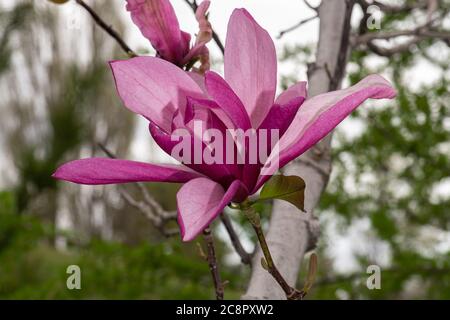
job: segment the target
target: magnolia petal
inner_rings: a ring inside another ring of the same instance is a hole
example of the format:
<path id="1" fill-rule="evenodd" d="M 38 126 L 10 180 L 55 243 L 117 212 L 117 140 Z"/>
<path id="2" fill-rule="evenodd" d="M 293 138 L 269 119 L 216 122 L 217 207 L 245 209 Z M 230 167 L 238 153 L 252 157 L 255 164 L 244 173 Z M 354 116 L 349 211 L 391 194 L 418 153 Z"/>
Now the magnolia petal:
<path id="1" fill-rule="evenodd" d="M 319 95 L 305 101 L 289 128 L 280 140 L 277 153 L 272 153 L 267 162 L 267 168 L 259 178 L 257 184 L 252 192 L 256 192 L 273 173 L 306 151 L 322 139 L 329 133 L 354 110 L 366 100 L 370 98 L 375 99 L 391 99 L 396 96 L 396 92 L 389 82 L 379 75 L 370 75 L 352 87 Z"/>
<path id="2" fill-rule="evenodd" d="M 240 98 L 250 116 L 253 127 L 257 129 L 267 114 L 274 101 L 277 79 L 277 65 L 275 47 L 270 35 L 261 27 L 245 9 L 235 9 L 229 21 L 225 47 L 224 68 L 226 80 L 234 91 Z"/>
<path id="3" fill-rule="evenodd" d="M 281 105 L 289 103 L 292 99 L 299 97 L 303 97 L 305 100 L 307 96 L 307 82 L 303 81 L 301 81 L 291 86 L 285 91 L 278 96 L 275 102 L 276 104 Z"/>
<path id="4" fill-rule="evenodd" d="M 274 105 L 270 110 L 268 114 L 257 131 L 258 143 L 257 148 L 259 157 L 263 156 L 268 157 L 271 152 L 273 147 L 275 146 L 288 128 L 295 116 L 298 110 L 304 101 L 304 97 L 297 97 L 283 105 Z M 242 179 L 244 183 L 249 190 L 253 189 L 257 181 L 261 168 L 265 164 L 260 162 L 256 164 L 251 164 L 248 160 L 242 172 Z M 273 130 L 277 130 L 277 137 L 271 137 L 275 133 Z M 266 159 L 259 158 L 258 161 L 263 161 Z M 266 150 L 261 150 L 262 146 Z M 266 141 L 265 145 L 263 144 L 264 140 Z M 263 133 L 265 138 L 262 138 Z"/>
<path id="5" fill-rule="evenodd" d="M 177 165 L 160 165 L 124 160 L 104 158 L 90 158 L 71 161 L 60 166 L 52 176 L 57 179 L 64 180 L 80 184 L 94 185 L 136 182 L 172 182 L 183 183 L 202 176 L 202 175 L 193 171 L 186 167 Z"/>
<path id="6" fill-rule="evenodd" d="M 299 96 L 295 97 L 289 101 L 285 102 L 283 98 L 279 100 L 285 103 L 281 104 L 283 105 L 276 104 L 272 107 L 264 120 L 260 125 L 259 130 L 264 129 L 266 130 L 277 129 L 279 130 L 279 137 L 281 137 L 286 131 L 294 119 L 296 114 L 301 106 L 305 100 L 304 96 Z"/>
<path id="7" fill-rule="evenodd" d="M 177 194 L 178 220 L 183 241 L 191 241 L 211 223 L 233 199 L 240 188 L 241 183 L 237 180 L 232 183 L 226 192 L 221 185 L 207 178 L 198 178 L 184 184 Z"/>
<path id="8" fill-rule="evenodd" d="M 127 10 L 130 11 L 133 22 L 138 26 L 144 36 L 149 39 L 152 45 L 157 51 L 160 57 L 175 64 L 179 64 L 188 52 L 189 48 L 189 38 L 183 35 L 173 8 L 169 0 L 127 0 Z"/>
<path id="9" fill-rule="evenodd" d="M 246 111 L 244 106 L 239 98 L 225 80 L 221 76 L 214 72 L 208 71 L 205 75 L 205 80 L 206 88 L 209 94 L 213 99 L 222 109 L 226 114 L 232 121 L 236 127 L 245 130 L 251 128 L 251 124 L 250 119 Z"/>
<path id="10" fill-rule="evenodd" d="M 149 130 L 151 135 L 155 141 L 161 148 L 164 151 L 169 155 L 182 163 L 187 167 L 208 177 L 213 180 L 225 185 L 230 183 L 240 176 L 239 169 L 237 164 L 216 163 L 208 164 L 203 161 L 203 156 L 199 163 L 196 163 L 194 153 L 197 147 L 201 149 L 202 156 L 206 147 L 205 144 L 186 129 L 185 131 L 185 135 L 181 136 L 172 136 L 164 132 L 151 122 L 149 124 Z M 172 151 L 183 139 L 187 139 L 187 143 L 190 147 L 190 151 L 189 155 L 184 155 L 180 159 L 177 154 Z"/>
<path id="11" fill-rule="evenodd" d="M 172 119 L 175 111 L 179 109 L 183 112 L 186 105 L 186 95 L 200 98 L 204 96 L 201 88 L 197 84 L 188 74 L 172 64 L 159 58 L 149 57 L 137 57 L 132 59 L 115 61 L 110 62 L 114 76 L 118 93 L 123 101 L 127 108 L 134 112 L 142 115 L 154 122 L 161 128 L 169 132 L 171 127 Z"/>

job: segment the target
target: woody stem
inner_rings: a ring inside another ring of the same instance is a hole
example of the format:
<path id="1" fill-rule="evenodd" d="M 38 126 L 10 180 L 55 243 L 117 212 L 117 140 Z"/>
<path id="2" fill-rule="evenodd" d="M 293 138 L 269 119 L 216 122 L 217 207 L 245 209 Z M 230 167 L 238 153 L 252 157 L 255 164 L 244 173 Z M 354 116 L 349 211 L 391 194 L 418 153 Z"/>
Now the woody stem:
<path id="1" fill-rule="evenodd" d="M 271 274 L 274 279 L 280 286 L 286 295 L 288 300 L 297 300 L 303 298 L 303 292 L 297 290 L 289 285 L 279 271 L 274 262 L 267 243 L 261 224 L 259 213 L 252 207 L 248 200 L 243 202 L 240 206 L 240 208 L 251 224 L 255 232 L 262 251 L 264 256 L 265 262 L 261 261 L 265 269 Z"/>

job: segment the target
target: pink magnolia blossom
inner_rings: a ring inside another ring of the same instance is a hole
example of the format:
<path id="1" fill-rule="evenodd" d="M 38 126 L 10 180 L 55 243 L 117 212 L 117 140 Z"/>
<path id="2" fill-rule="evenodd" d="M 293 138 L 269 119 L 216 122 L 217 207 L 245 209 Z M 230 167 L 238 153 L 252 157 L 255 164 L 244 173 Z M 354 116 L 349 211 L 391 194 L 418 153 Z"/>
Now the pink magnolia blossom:
<path id="1" fill-rule="evenodd" d="M 199 5 L 195 15 L 199 25 L 199 31 L 195 43 L 190 47 L 191 36 L 180 29 L 179 23 L 173 8 L 168 0 L 127 0 L 127 10 L 130 11 L 133 22 L 138 26 L 144 36 L 150 41 L 152 45 L 157 51 L 159 57 L 175 64 L 181 67 L 196 59 L 202 60 L 202 68 L 209 69 L 209 52 L 205 45 L 212 37 L 212 31 L 211 26 L 206 17 L 206 13 L 210 5 L 210 1 L 204 1 Z"/>
<path id="2" fill-rule="evenodd" d="M 245 9 L 236 9 L 230 18 L 225 47 L 225 79 L 210 70 L 203 76 L 186 72 L 173 64 L 158 58 L 140 57 L 110 63 L 115 79 L 118 93 L 128 109 L 149 119 L 150 134 L 166 153 L 171 154 L 176 141 L 172 141 L 174 131 L 181 128 L 192 131 L 190 124 L 193 119 L 201 121 L 205 127 L 225 130 L 230 128 L 279 129 L 280 140 L 267 161 L 278 157 L 280 166 L 268 165 L 268 171 L 261 174 L 261 165 L 247 164 L 200 164 L 156 165 L 123 160 L 95 158 L 72 161 L 61 166 L 54 174 L 56 178 L 82 184 L 106 184 L 142 181 L 158 181 L 185 183 L 177 194 L 178 220 L 183 241 L 191 240 L 214 220 L 230 202 L 240 202 L 256 192 L 275 171 L 303 153 L 332 131 L 342 120 L 367 99 L 395 98 L 396 92 L 385 79 L 377 75 L 369 76 L 350 88 L 307 98 L 306 82 L 299 82 L 275 98 L 277 79 L 277 62 L 274 44 L 269 35 L 252 17 Z M 166 27 L 173 23 L 173 28 L 178 30 L 176 19 L 172 16 L 163 21 Z M 165 30 L 159 34 L 151 34 L 155 38 L 168 37 Z M 145 14 L 134 12 L 134 16 L 151 19 Z M 130 6 L 150 2 L 129 1 Z M 197 138 L 192 133 L 190 143 L 195 144 Z M 141 21 L 137 25 L 145 25 L 149 22 Z M 169 47 L 168 52 L 175 54 Z"/>

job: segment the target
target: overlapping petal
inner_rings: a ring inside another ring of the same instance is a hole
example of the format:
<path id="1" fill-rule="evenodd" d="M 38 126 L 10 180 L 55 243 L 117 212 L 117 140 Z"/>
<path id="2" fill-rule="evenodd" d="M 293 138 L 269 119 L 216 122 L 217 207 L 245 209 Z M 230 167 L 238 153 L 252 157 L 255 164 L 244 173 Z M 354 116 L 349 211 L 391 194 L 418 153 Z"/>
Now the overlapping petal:
<path id="1" fill-rule="evenodd" d="M 207 178 L 198 178 L 184 184 L 177 194 L 178 220 L 183 241 L 188 241 L 192 240 L 210 224 L 234 198 L 236 194 L 241 188 L 241 184 L 239 180 L 234 181 L 226 191 L 221 185 Z"/>
<path id="2" fill-rule="evenodd" d="M 114 76 L 118 93 L 126 106 L 132 111 L 142 115 L 156 123 L 161 128 L 169 132 L 175 111 L 180 108 L 183 113 L 186 105 L 186 96 L 203 98 L 203 91 L 189 75 L 176 66 L 164 60 L 152 57 L 137 57 L 131 59 L 114 61 L 110 63 Z"/>
<path id="3" fill-rule="evenodd" d="M 302 97 L 306 100 L 307 94 L 307 82 L 304 81 L 300 81 L 290 87 L 279 95 L 275 101 L 276 104 L 281 105 L 287 104 L 295 98 Z"/>
<path id="4" fill-rule="evenodd" d="M 253 192 L 257 191 L 270 177 L 275 171 L 283 166 L 303 153 L 323 138 L 329 133 L 356 108 L 369 98 L 375 99 L 394 98 L 396 93 L 388 81 L 378 75 L 370 75 L 352 87 L 319 95 L 305 101 L 288 129 L 279 142 L 278 152 L 271 154 L 268 160 L 270 164 L 265 172 L 265 175 L 260 177 L 256 186 Z"/>
<path id="5" fill-rule="evenodd" d="M 184 166 L 152 164 L 126 160 L 103 158 L 89 158 L 71 161 L 59 167 L 52 176 L 57 179 L 64 180 L 80 184 L 94 185 L 105 184 L 114 184 L 134 182 L 170 182 L 183 183 L 202 176 L 202 175 Z"/>
<path id="6" fill-rule="evenodd" d="M 276 54 L 274 44 L 269 34 L 262 28 L 258 24 L 248 12 L 244 9 L 235 9 L 229 21 L 225 47 L 224 68 L 226 80 L 234 91 L 239 97 L 250 116 L 253 127 L 257 128 L 264 119 L 273 103 L 276 89 L 277 77 L 277 67 Z"/>
<path id="7" fill-rule="evenodd" d="M 221 76 L 214 72 L 208 71 L 205 76 L 205 83 L 207 91 L 214 100 L 222 109 L 226 114 L 233 122 L 235 126 L 235 128 L 239 128 L 245 130 L 252 128 L 252 124 L 244 106 L 240 99 L 229 85 Z"/>

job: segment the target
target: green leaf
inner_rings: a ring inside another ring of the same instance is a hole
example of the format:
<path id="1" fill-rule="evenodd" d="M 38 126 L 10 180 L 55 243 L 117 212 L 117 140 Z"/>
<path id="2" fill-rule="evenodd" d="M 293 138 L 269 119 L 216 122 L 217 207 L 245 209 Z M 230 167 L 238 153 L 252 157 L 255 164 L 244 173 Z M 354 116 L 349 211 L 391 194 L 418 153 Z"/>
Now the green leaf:
<path id="1" fill-rule="evenodd" d="M 297 176 L 292 176 L 276 175 L 271 178 L 264 186 L 261 192 L 259 200 L 279 199 L 287 201 L 296 206 L 300 210 L 304 211 L 304 193 L 306 185 L 303 179 Z"/>

